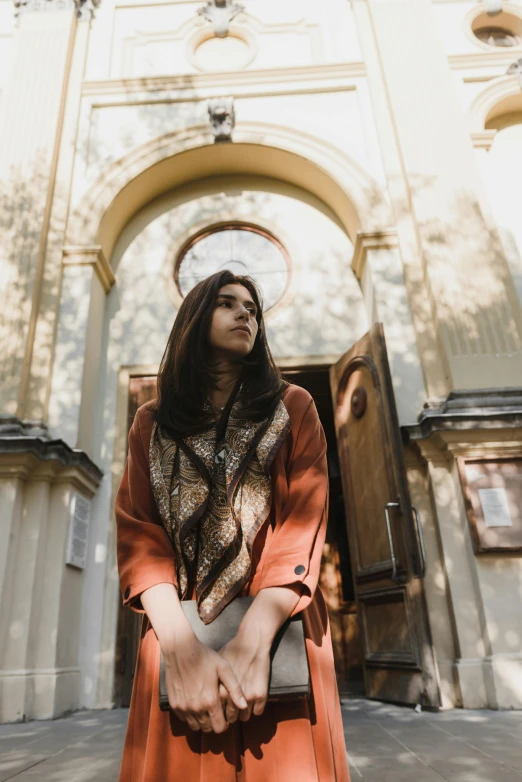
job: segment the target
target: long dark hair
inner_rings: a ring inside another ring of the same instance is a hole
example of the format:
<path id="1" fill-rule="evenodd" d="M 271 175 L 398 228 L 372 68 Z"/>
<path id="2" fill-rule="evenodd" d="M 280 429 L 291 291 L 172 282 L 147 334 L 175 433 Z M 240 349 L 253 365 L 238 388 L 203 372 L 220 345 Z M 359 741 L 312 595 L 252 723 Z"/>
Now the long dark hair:
<path id="1" fill-rule="evenodd" d="M 242 364 L 240 377 L 232 394 L 237 393 L 238 385 L 243 384 L 240 395 L 236 398 L 241 401 L 240 417 L 258 421 L 273 414 L 285 388 L 288 384 L 275 364 L 267 342 L 262 310 L 262 296 L 252 277 L 235 275 L 230 270 L 223 270 L 208 277 L 193 287 L 184 299 L 176 316 L 159 369 L 158 378 L 158 398 L 154 408 L 156 421 L 174 435 L 183 436 L 197 432 L 209 427 L 214 421 L 213 415 L 205 412 L 203 407 L 209 388 L 215 388 L 219 373 L 210 364 L 210 354 L 208 338 L 215 303 L 220 289 L 227 284 L 240 284 L 247 289 L 256 305 L 256 318 L 258 325 L 258 332 L 251 352 L 238 361 Z"/>

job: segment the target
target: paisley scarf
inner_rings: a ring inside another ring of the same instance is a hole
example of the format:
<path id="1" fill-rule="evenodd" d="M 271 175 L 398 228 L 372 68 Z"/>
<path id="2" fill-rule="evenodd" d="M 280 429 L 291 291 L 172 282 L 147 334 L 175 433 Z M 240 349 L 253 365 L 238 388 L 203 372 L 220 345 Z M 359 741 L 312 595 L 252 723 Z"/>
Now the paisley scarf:
<path id="1" fill-rule="evenodd" d="M 257 532 L 269 514 L 271 505 L 270 465 L 290 428 L 289 415 L 281 399 L 273 415 L 257 423 L 236 417 L 240 407 L 239 394 L 235 394 L 235 402 L 227 405 L 223 414 L 229 419 L 212 426 L 204 432 L 175 439 L 170 436 L 155 422 L 153 426 L 149 450 L 151 485 L 161 519 L 176 551 L 180 598 L 186 597 L 190 577 L 195 578 L 198 613 L 205 623 L 211 622 L 246 583 L 250 574 L 252 546 Z M 218 443 L 217 435 L 225 423 L 226 428 Z M 207 398 L 204 410 L 212 410 Z"/>

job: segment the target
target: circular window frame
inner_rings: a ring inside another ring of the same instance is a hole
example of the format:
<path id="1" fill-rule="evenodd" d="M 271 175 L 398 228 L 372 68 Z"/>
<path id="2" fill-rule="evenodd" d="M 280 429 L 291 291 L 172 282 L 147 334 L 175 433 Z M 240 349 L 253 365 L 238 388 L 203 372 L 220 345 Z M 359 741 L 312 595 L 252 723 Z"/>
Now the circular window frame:
<path id="1" fill-rule="evenodd" d="M 293 288 L 292 283 L 294 272 L 294 261 L 295 251 L 290 240 L 285 236 L 281 236 L 281 232 L 278 228 L 259 218 L 251 219 L 232 216 L 222 216 L 219 221 L 210 222 L 206 221 L 192 226 L 180 235 L 167 254 L 164 266 L 164 277 L 170 297 L 178 310 L 185 298 L 179 286 L 179 269 L 183 258 L 189 248 L 205 236 L 223 230 L 231 230 L 239 228 L 253 231 L 272 241 L 282 253 L 287 265 L 287 275 L 284 289 L 276 302 L 262 312 L 265 322 L 273 317 L 279 310 L 288 306 L 293 298 Z"/>
<path id="2" fill-rule="evenodd" d="M 198 61 L 196 52 L 199 46 L 211 39 L 217 37 L 212 29 L 205 26 L 205 29 L 196 29 L 187 40 L 185 47 L 185 57 L 198 72 L 208 74 L 232 72 L 236 73 L 238 69 L 231 71 L 223 71 L 205 68 L 201 67 Z M 259 50 L 256 37 L 251 30 L 244 26 L 240 26 L 237 24 L 230 24 L 227 37 L 237 38 L 247 45 L 250 52 L 250 56 L 240 68 L 243 69 L 249 67 L 258 54 Z"/>
<path id="3" fill-rule="evenodd" d="M 467 16 L 465 28 L 467 36 L 473 43 L 476 46 L 486 52 L 517 52 L 522 50 L 522 9 L 509 3 L 505 3 L 501 12 L 494 15 L 489 15 L 481 5 L 473 9 Z M 506 33 L 513 35 L 520 40 L 516 45 L 507 47 L 498 46 L 482 41 L 477 37 L 476 32 L 487 27 L 504 29 Z"/>

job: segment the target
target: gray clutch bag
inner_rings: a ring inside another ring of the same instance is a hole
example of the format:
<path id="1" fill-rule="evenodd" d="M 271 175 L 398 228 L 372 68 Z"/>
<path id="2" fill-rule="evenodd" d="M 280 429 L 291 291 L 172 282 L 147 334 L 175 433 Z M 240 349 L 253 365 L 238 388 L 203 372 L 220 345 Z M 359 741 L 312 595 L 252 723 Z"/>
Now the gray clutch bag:
<path id="1" fill-rule="evenodd" d="M 279 631 L 274 641 L 271 652 L 271 666 L 268 701 L 274 701 L 308 697 L 310 693 L 310 679 L 302 616 L 298 614 L 286 621 Z M 203 623 L 198 614 L 195 600 L 182 601 L 181 605 L 198 639 L 217 652 L 235 636 L 240 622 L 254 599 L 253 597 L 235 597 L 210 624 Z M 163 656 L 160 652 L 159 704 L 161 709 L 165 711 L 169 709 Z"/>

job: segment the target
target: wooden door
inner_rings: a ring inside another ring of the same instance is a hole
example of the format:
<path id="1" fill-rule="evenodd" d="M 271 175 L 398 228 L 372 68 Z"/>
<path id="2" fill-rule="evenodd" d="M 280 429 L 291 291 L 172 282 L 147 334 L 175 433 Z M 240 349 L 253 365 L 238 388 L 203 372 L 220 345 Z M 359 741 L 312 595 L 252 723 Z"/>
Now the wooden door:
<path id="1" fill-rule="evenodd" d="M 128 707 L 130 703 L 143 615 L 136 612 L 120 604 L 118 617 L 115 668 L 115 685 L 114 698 L 116 706 Z M 135 377 L 130 379 L 127 415 L 127 432 L 131 427 L 138 407 L 157 396 L 157 390 L 156 377 Z"/>
<path id="2" fill-rule="evenodd" d="M 353 575 L 362 644 L 365 687 L 367 697 L 404 703 L 440 706 L 440 693 L 430 634 L 422 580 L 424 566 L 422 543 L 414 518 L 407 488 L 400 435 L 382 326 L 376 325 L 330 369 L 330 378 Z"/>

